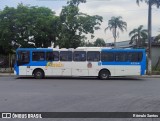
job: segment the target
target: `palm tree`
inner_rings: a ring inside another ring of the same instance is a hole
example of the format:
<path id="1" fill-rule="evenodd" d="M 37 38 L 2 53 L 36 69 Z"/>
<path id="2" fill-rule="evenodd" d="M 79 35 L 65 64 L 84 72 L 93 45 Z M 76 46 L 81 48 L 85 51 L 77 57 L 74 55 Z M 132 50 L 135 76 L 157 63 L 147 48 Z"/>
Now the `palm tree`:
<path id="1" fill-rule="evenodd" d="M 139 3 L 144 1 L 144 3 L 145 1 L 148 5 L 150 1 L 151 6 L 154 5 L 156 5 L 158 8 L 160 5 L 160 0 L 136 0 L 136 1 L 139 6 Z"/>
<path id="2" fill-rule="evenodd" d="M 155 42 L 158 44 L 160 44 L 160 34 L 155 37 Z"/>
<path id="3" fill-rule="evenodd" d="M 152 64 L 151 59 L 151 36 L 152 36 L 151 32 L 152 34 L 151 30 L 152 26 L 151 22 L 152 14 L 152 5 L 156 5 L 158 9 L 160 5 L 160 0 L 136 0 L 136 1 L 139 6 L 139 3 L 144 1 L 145 2 L 148 4 L 148 45 L 149 49 L 148 56 L 148 74 L 151 75 L 152 71 L 152 66 L 151 62 Z"/>
<path id="4" fill-rule="evenodd" d="M 138 47 L 143 45 L 144 44 L 146 39 L 147 39 L 148 35 L 148 30 L 147 29 L 143 29 L 143 25 L 141 25 L 137 28 L 132 30 L 129 34 L 129 35 L 131 38 L 130 44 L 133 44 L 131 43 L 136 42 L 136 46 Z"/>
<path id="5" fill-rule="evenodd" d="M 123 33 L 125 29 L 127 32 L 127 23 L 123 21 L 121 16 L 117 16 L 119 17 L 111 17 L 111 18 L 108 22 L 108 26 L 109 27 L 105 28 L 105 32 L 109 29 L 111 31 L 112 31 L 114 39 L 114 48 L 116 48 L 116 40 L 118 36 L 119 32 L 118 30 L 122 31 Z"/>

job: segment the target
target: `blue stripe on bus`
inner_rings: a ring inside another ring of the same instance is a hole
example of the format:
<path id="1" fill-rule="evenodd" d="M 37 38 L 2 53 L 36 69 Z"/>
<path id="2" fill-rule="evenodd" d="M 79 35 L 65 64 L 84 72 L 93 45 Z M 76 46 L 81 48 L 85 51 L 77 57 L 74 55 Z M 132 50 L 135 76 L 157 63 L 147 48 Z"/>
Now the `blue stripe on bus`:
<path id="1" fill-rule="evenodd" d="M 47 66 L 48 61 L 42 61 L 44 62 L 36 61 L 31 61 L 30 63 L 22 65 L 20 66 Z"/>
<path id="2" fill-rule="evenodd" d="M 19 67 L 17 65 L 16 70 L 16 75 L 19 75 Z"/>
<path id="3" fill-rule="evenodd" d="M 103 49 L 100 51 L 105 52 L 145 52 L 145 49 Z"/>
<path id="4" fill-rule="evenodd" d="M 102 65 L 141 65 L 141 63 L 137 62 L 132 62 L 134 63 L 130 62 L 102 62 Z"/>
<path id="5" fill-rule="evenodd" d="M 53 51 L 53 49 L 45 48 L 19 48 L 15 51 L 23 50 L 24 51 L 45 51 L 43 52 L 48 51 Z"/>

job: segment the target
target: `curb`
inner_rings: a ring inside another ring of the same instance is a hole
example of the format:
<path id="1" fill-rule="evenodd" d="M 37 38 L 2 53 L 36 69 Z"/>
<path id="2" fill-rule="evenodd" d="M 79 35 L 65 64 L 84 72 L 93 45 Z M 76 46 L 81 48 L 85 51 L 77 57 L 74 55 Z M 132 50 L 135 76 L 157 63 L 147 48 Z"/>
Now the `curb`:
<path id="1" fill-rule="evenodd" d="M 4 77 L 7 76 L 5 77 L 12 76 L 16 76 L 12 73 L 2 73 L 1 72 L 0 77 Z"/>
<path id="2" fill-rule="evenodd" d="M 140 76 L 140 78 L 160 78 L 160 75 L 149 75 L 151 76 L 147 75 L 145 76 Z"/>

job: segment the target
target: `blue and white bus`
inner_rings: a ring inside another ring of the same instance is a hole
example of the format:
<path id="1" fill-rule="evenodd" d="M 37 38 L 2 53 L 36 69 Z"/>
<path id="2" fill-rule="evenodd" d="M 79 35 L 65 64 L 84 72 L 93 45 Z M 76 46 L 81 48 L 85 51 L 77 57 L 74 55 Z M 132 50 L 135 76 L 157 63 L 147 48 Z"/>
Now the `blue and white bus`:
<path id="1" fill-rule="evenodd" d="M 40 79 L 49 76 L 96 76 L 100 78 L 101 79 L 107 79 L 111 76 L 129 76 L 144 75 L 146 72 L 146 56 L 145 49 L 114 49 L 110 48 L 92 47 L 79 47 L 75 49 L 71 49 L 41 48 L 18 48 L 16 51 L 17 60 L 14 68 L 14 72 L 16 75 L 23 76 L 33 76 L 37 79 Z"/>

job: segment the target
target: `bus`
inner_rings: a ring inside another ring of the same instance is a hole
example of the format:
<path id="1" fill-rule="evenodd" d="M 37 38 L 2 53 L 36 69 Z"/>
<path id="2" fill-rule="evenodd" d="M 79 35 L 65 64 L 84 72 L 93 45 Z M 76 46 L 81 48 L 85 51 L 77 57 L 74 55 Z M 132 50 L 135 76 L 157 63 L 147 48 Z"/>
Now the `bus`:
<path id="1" fill-rule="evenodd" d="M 93 77 L 98 77 L 103 80 L 107 79 L 112 76 L 130 76 L 145 75 L 146 73 L 146 54 L 145 49 L 115 49 L 103 47 L 79 47 L 75 49 L 72 48 L 70 49 L 61 48 L 63 49 L 51 48 L 18 48 L 16 51 L 16 62 L 14 67 L 14 71 L 15 75 L 22 76 L 32 76 L 36 78 L 37 79 L 41 79 L 48 76 L 72 76 L 70 77 L 78 76 L 78 77 L 82 76 L 82 77 L 86 76 L 90 77 L 95 76 Z"/>

